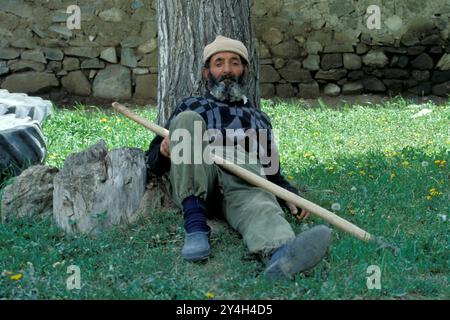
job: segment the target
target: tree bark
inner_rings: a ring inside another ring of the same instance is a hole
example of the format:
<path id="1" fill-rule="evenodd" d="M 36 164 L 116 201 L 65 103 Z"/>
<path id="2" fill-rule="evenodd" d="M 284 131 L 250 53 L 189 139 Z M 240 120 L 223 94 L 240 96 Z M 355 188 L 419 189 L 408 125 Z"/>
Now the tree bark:
<path id="1" fill-rule="evenodd" d="M 157 0 L 159 57 L 158 104 L 158 124 L 164 125 L 172 112 L 176 107 L 182 98 L 193 95 L 200 95 L 204 93 L 204 82 L 201 76 L 203 50 L 206 45 L 214 40 L 218 34 L 242 41 L 249 51 L 251 66 L 247 96 L 254 106 L 259 107 L 260 96 L 258 82 L 258 59 L 253 39 L 253 32 L 250 17 L 250 7 L 249 0 Z"/>

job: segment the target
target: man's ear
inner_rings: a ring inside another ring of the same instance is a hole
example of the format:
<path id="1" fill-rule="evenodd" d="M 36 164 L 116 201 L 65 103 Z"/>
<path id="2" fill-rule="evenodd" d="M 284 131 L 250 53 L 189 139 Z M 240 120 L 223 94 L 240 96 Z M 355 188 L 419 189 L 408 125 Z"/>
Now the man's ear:
<path id="1" fill-rule="evenodd" d="M 244 67 L 244 75 L 247 76 L 249 75 L 250 71 L 249 65 L 247 63 Z"/>
<path id="2" fill-rule="evenodd" d="M 209 75 L 209 71 L 210 72 L 208 68 L 204 68 L 203 66 L 202 71 L 202 75 L 205 80 L 208 80 Z"/>

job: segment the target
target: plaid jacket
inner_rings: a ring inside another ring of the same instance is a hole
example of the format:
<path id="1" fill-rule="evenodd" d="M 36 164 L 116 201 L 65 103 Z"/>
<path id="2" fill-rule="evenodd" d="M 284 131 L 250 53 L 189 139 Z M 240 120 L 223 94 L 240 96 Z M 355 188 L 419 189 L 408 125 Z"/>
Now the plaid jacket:
<path id="1" fill-rule="evenodd" d="M 215 99 L 211 94 L 207 93 L 204 97 L 189 97 L 182 100 L 182 101 L 174 111 L 165 125 L 165 128 L 169 128 L 171 122 L 179 113 L 189 110 L 196 112 L 204 119 L 208 129 L 219 129 L 225 138 L 226 133 L 226 129 L 243 129 L 244 131 L 248 129 L 259 130 L 263 129 L 268 131 L 267 140 L 267 148 L 270 150 L 277 150 L 271 139 L 272 126 L 269 117 L 261 110 L 253 107 L 251 103 L 245 99 L 233 103 L 226 101 L 226 103 Z M 164 156 L 160 152 L 160 145 L 163 138 L 157 135 L 152 141 L 146 154 L 147 170 L 158 175 L 162 175 L 170 170 L 170 159 Z M 289 184 L 282 174 L 278 163 L 278 169 L 276 173 L 271 175 L 267 175 L 268 180 L 288 190 L 298 194 L 298 190 Z M 270 151 L 264 150 L 266 156 L 270 156 Z M 258 142 L 258 157 L 261 151 Z"/>

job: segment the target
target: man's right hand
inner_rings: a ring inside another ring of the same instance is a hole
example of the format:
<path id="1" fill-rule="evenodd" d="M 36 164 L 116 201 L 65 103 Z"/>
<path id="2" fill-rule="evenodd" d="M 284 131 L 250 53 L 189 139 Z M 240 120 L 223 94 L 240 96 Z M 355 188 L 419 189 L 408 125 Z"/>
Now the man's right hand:
<path id="1" fill-rule="evenodd" d="M 169 140 L 169 136 L 166 136 L 163 140 L 160 145 L 160 153 L 164 156 L 168 158 L 170 158 Z"/>

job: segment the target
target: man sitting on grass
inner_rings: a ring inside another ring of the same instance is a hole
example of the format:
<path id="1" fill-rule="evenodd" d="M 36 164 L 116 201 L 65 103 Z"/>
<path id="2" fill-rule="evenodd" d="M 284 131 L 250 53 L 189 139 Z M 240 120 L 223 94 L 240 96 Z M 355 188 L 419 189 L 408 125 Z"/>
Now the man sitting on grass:
<path id="1" fill-rule="evenodd" d="M 298 194 L 297 190 L 288 183 L 281 173 L 277 149 L 273 141 L 271 121 L 266 114 L 252 105 L 244 95 L 249 71 L 249 59 L 247 49 L 242 42 L 218 35 L 215 40 L 204 48 L 203 56 L 204 66 L 202 72 L 208 91 L 204 96 L 185 98 L 174 111 L 165 127 L 170 129 L 170 137 L 163 138 L 156 136 L 151 143 L 146 155 L 149 171 L 161 175 L 169 171 L 173 200 L 183 210 L 185 233 L 185 242 L 181 254 L 187 261 L 199 261 L 208 258 L 211 252 L 209 242 L 210 228 L 207 223 L 207 217 L 222 211 L 227 222 L 242 235 L 244 242 L 251 253 L 255 253 L 268 260 L 265 273 L 269 278 L 290 277 L 315 265 L 323 258 L 330 244 L 331 230 L 323 225 L 317 226 L 295 236 L 290 224 L 284 219 L 284 212 L 274 195 L 260 188 L 250 185 L 241 179 L 225 171 L 208 159 L 208 152 L 202 152 L 213 146 L 225 153 L 227 159 L 252 172 L 257 174 L 282 187 Z M 297 208 L 293 204 L 284 203 L 293 214 L 298 214 Z M 303 210 L 299 218 L 307 218 L 309 213 Z M 199 154 L 204 157 L 197 162 Z M 207 139 L 203 139 L 206 132 Z"/>

